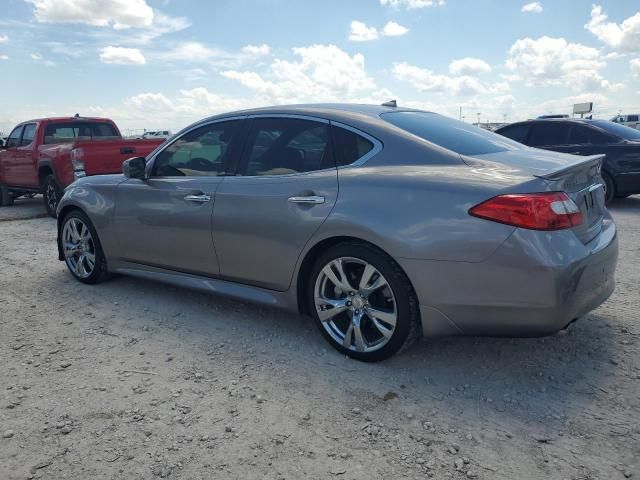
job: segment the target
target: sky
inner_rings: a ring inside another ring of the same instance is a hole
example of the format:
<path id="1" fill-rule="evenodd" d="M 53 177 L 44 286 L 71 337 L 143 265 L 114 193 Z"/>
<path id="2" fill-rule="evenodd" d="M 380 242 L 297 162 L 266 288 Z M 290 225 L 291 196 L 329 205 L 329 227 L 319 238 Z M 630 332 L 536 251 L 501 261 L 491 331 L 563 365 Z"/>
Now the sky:
<path id="1" fill-rule="evenodd" d="M 511 0 L 5 0 L 0 0 L 0 131 L 8 132 L 14 124 L 31 118 L 59 115 L 107 116 L 113 118 L 126 134 L 145 129 L 179 129 L 194 121 L 213 114 L 264 105 L 323 102 L 381 103 L 395 98 L 399 105 L 426 109 L 468 121 L 514 121 L 548 113 L 570 113 L 573 103 L 593 101 L 596 116 L 608 118 L 618 113 L 640 113 L 640 1 L 543 0 L 539 2 Z"/>

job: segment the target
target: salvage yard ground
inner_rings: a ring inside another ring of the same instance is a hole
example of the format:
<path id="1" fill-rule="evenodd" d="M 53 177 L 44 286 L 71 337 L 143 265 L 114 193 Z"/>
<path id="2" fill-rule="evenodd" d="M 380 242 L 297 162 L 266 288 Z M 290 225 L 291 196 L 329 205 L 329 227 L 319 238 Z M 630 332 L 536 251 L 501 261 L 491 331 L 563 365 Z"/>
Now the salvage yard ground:
<path id="1" fill-rule="evenodd" d="M 640 195 L 614 203 L 612 210 L 619 227 L 620 253 L 616 292 L 608 302 L 563 334 L 540 339 L 449 338 L 424 341 L 404 353 L 378 365 L 352 361 L 329 349 L 309 320 L 275 310 L 121 276 L 97 287 L 77 283 L 57 259 L 54 219 L 42 217 L 41 198 L 17 201 L 15 207 L 0 210 L 0 479 L 46 478 L 51 479 L 305 479 L 475 478 L 484 479 L 640 479 Z"/>

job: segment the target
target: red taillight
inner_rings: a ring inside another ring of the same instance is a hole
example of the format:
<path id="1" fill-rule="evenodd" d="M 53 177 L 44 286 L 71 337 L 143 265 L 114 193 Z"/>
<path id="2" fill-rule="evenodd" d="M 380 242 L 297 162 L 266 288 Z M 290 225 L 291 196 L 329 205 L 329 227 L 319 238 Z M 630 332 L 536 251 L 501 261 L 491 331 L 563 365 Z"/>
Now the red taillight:
<path id="1" fill-rule="evenodd" d="M 471 208 L 468 214 L 481 218 L 522 228 L 541 230 L 559 230 L 573 227 L 582 224 L 582 215 L 578 207 L 565 192 L 546 192 L 545 193 L 515 194 L 500 195 L 492 198 Z"/>

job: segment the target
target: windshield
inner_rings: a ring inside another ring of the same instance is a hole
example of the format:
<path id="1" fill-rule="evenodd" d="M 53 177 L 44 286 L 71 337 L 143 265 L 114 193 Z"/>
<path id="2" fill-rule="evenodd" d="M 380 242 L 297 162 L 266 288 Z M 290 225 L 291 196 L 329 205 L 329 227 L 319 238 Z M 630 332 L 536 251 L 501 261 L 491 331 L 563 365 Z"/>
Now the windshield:
<path id="1" fill-rule="evenodd" d="M 438 114 L 426 112 L 391 112 L 381 114 L 381 118 L 394 125 L 425 140 L 462 155 L 480 155 L 511 150 L 520 150 L 528 148 L 501 135 L 490 132 L 478 127 L 452 119 Z"/>
<path id="2" fill-rule="evenodd" d="M 64 143 L 79 140 L 99 140 L 118 139 L 120 138 L 114 126 L 108 122 L 90 122 L 75 121 L 69 122 L 52 123 L 47 125 L 45 131 L 45 144 Z"/>
<path id="3" fill-rule="evenodd" d="M 593 124 L 609 133 L 617 136 L 625 140 L 636 141 L 640 141 L 640 131 L 633 128 L 618 124 L 610 121 L 602 120 L 596 120 L 592 121 L 592 125 Z"/>

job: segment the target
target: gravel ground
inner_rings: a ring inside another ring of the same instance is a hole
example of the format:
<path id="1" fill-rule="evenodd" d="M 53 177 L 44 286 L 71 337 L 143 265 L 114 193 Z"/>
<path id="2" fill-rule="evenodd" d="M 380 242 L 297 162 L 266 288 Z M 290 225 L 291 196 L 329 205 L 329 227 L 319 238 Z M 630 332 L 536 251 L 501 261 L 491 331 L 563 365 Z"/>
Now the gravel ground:
<path id="1" fill-rule="evenodd" d="M 122 276 L 96 287 L 75 282 L 56 257 L 54 220 L 47 218 L 20 220 L 18 213 L 0 218 L 0 478 L 94 479 L 178 479 L 422 478 L 541 479 L 607 479 L 640 478 L 640 326 L 637 316 L 640 306 L 640 196 L 616 203 L 612 209 L 619 226 L 621 251 L 616 292 L 608 302 L 565 333 L 541 339 L 447 338 L 426 341 L 382 364 L 362 364 L 341 356 L 329 348 L 309 320 L 283 312 Z M 13 209 L 31 211 L 26 203 Z"/>

